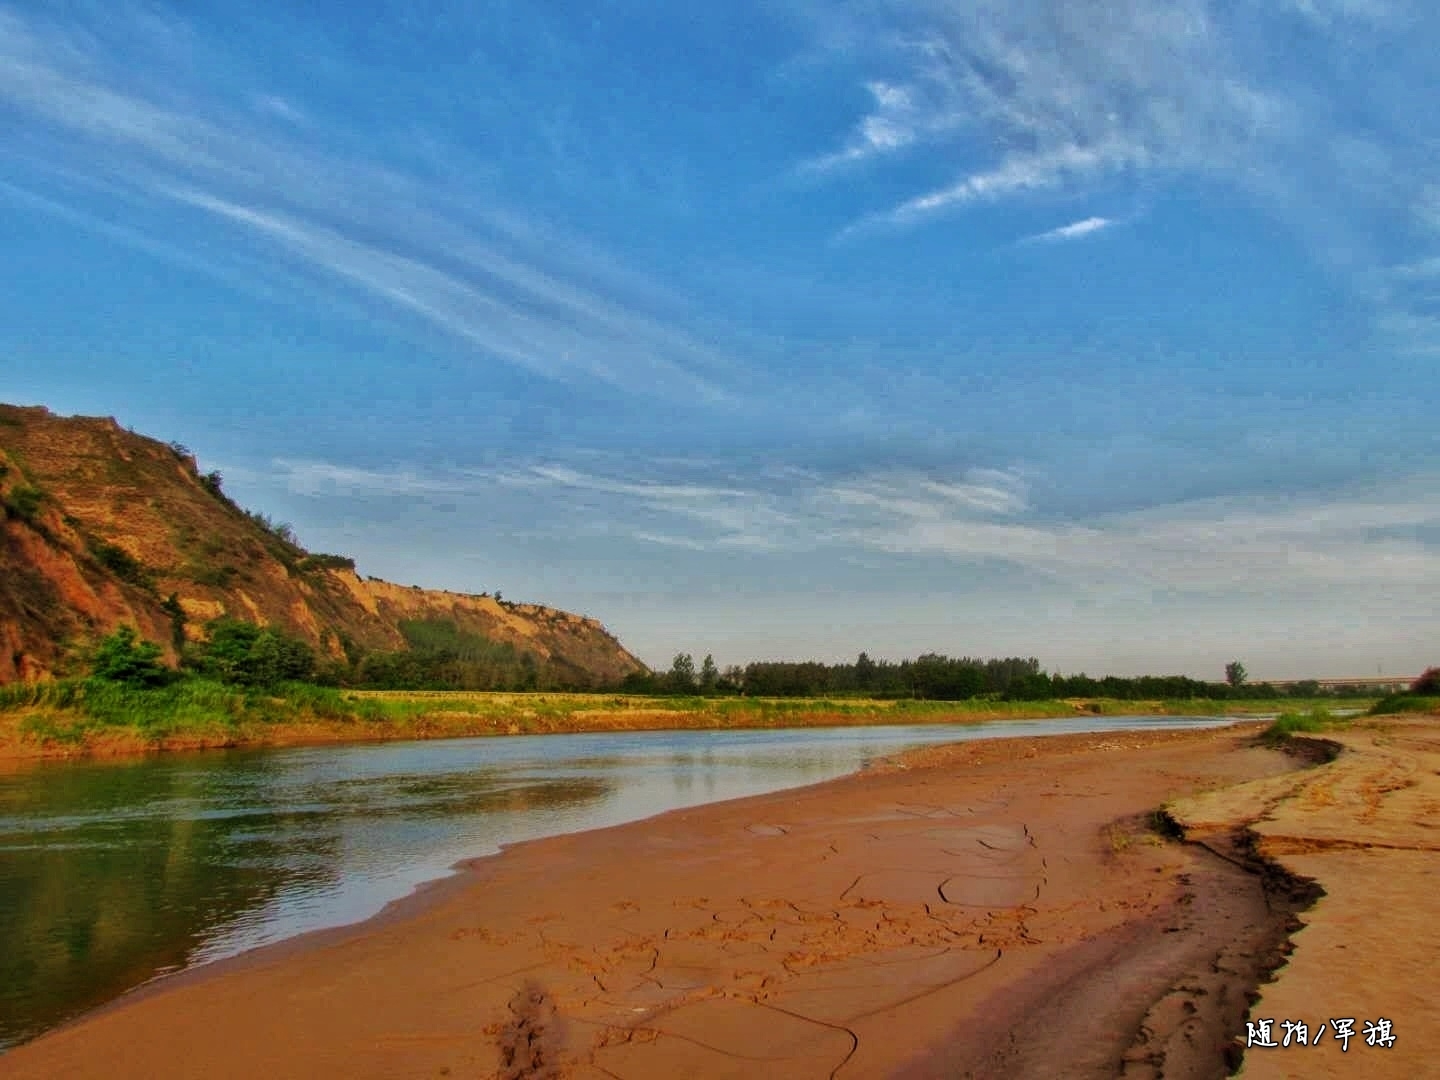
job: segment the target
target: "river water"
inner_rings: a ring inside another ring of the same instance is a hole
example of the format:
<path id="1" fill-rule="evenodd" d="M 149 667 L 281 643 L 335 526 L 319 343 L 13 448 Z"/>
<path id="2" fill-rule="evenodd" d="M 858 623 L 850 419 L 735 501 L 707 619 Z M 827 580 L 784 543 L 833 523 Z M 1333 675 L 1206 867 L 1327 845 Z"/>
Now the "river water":
<path id="1" fill-rule="evenodd" d="M 1054 720 L 777 730 L 649 732 L 506 737 L 253 751 L 213 751 L 110 761 L 44 762 L 0 772 L 0 1050 L 154 978 L 316 929 L 364 920 L 424 882 L 444 877 L 459 860 L 494 853 L 507 843 L 632 821 L 681 807 L 773 791 L 839 777 L 904 748 L 966 739 L 1215 724 L 1215 718 L 1089 716 Z"/>

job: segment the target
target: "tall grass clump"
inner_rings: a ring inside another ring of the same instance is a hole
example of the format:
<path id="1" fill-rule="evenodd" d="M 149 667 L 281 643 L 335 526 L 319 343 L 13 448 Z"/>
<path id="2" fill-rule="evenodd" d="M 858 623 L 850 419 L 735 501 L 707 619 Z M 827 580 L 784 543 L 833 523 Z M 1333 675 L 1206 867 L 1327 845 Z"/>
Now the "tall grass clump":
<path id="1" fill-rule="evenodd" d="M 355 722 L 379 722 L 392 718 L 392 714 L 413 712 L 389 702 L 350 699 L 336 689 L 301 683 L 286 683 L 263 689 L 239 687 L 192 675 L 158 686 L 137 685 L 95 677 L 0 687 L 0 711 L 25 711 L 22 729 L 38 737 L 72 741 L 107 730 L 127 729 L 149 738 L 234 730 L 245 724 L 271 724 L 308 720 Z"/>
<path id="2" fill-rule="evenodd" d="M 1394 715 L 1412 713 L 1440 712 L 1440 697 L 1429 695 L 1421 695 L 1413 693 L 1391 694 L 1376 703 L 1369 711 L 1369 715 Z"/>
<path id="3" fill-rule="evenodd" d="M 240 717 L 238 695 L 231 689 L 206 680 L 188 679 L 154 687 L 93 677 L 0 688 L 0 710 L 22 711 L 21 731 L 35 737 L 63 742 L 82 742 L 87 734 L 126 729 L 148 738 L 231 728 Z"/>
<path id="4" fill-rule="evenodd" d="M 26 708 L 45 708 L 66 709 L 75 707 L 83 695 L 84 680 L 62 680 L 56 681 L 19 683 L 0 687 L 0 711 Z"/>
<path id="5" fill-rule="evenodd" d="M 1370 715 L 1388 715 L 1440 711 L 1440 667 L 1430 667 L 1416 679 L 1407 692 L 1389 695 L 1375 704 L 1370 711 Z"/>
<path id="6" fill-rule="evenodd" d="M 1297 711 L 1283 712 L 1262 734 L 1262 739 L 1273 744 L 1281 743 L 1297 734 L 1316 733 L 1334 728 L 1342 721 L 1331 715 L 1329 711 L 1322 707 L 1316 707 L 1304 712 Z"/>
<path id="7" fill-rule="evenodd" d="M 275 719 L 292 719 L 298 714 L 324 720 L 353 721 L 381 721 L 387 719 L 391 710 L 386 708 L 387 703 L 375 700 L 363 700 L 350 697 L 338 689 L 305 682 L 292 681 L 279 684 L 272 693 L 263 695 L 263 700 L 280 707 Z M 253 695 L 258 700 L 262 695 Z"/>
<path id="8" fill-rule="evenodd" d="M 150 733 L 175 731 L 233 723 L 242 711 L 242 698 L 234 689 L 210 680 L 195 678 L 172 682 L 161 686 L 140 686 L 97 678 L 82 681 L 74 706 L 88 718 L 104 726 L 137 728 Z"/>

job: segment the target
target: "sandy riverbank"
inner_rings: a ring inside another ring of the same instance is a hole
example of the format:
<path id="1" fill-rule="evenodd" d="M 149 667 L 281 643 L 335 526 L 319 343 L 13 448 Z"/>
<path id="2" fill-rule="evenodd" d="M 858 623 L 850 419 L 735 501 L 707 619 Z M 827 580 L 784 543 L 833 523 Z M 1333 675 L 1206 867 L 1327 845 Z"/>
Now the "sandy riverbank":
<path id="1" fill-rule="evenodd" d="M 72 715 L 50 725 L 62 729 L 65 738 L 37 736 L 26 731 L 28 717 L 23 710 L 0 715 L 0 768 L 57 759 L 136 757 L 150 754 L 225 749 L 269 749 L 286 747 L 541 734 L 699 730 L 728 730 L 959 723 L 1029 720 L 1092 715 L 1091 710 L 1066 703 L 1047 702 L 995 707 L 969 703 L 926 702 L 897 708 L 897 702 L 869 702 L 841 707 L 828 703 L 807 707 L 786 702 L 776 709 L 732 707 L 733 701 L 709 699 L 690 709 L 653 707 L 628 701 L 614 708 L 597 708 L 587 699 L 584 708 L 568 708 L 569 701 L 542 710 L 503 700 L 488 712 L 468 712 L 447 704 L 443 695 L 375 695 L 356 695 L 359 701 L 440 702 L 433 708 L 398 717 L 378 719 L 303 718 L 233 724 L 211 722 L 164 735 L 129 726 L 86 725 L 84 718 Z M 1150 703 L 1137 703 L 1136 714 L 1175 715 Z M 461 705 L 486 702 L 484 697 L 458 695 Z"/>
<path id="2" fill-rule="evenodd" d="M 1219 821 L 1238 809 L 1211 802 L 1207 832 L 1219 854 L 1151 832 L 1150 811 L 1172 798 L 1241 785 L 1290 785 L 1301 760 L 1251 745 L 1246 729 L 1089 735 L 976 743 L 922 751 L 891 767 L 807 789 L 688 810 L 617 828 L 517 846 L 367 924 L 265 951 L 157 986 L 0 1058 L 0 1077 L 879 1076 L 1222 1076 L 1235 1058 L 1251 987 L 1280 956 L 1293 899 L 1235 860 Z M 1399 994 L 1352 1008 L 1390 1009 L 1402 1041 L 1423 1023 Z M 1416 895 L 1389 899 L 1390 913 L 1419 910 Z M 1380 1064 L 1412 1062 L 1402 1043 Z M 1263 1051 L 1272 1069 L 1294 1050 Z"/>
<path id="3" fill-rule="evenodd" d="M 776 698 L 673 698 L 585 693 L 502 693 L 451 691 L 346 691 L 323 704 L 322 716 L 312 702 L 247 697 L 242 691 L 216 686 L 210 691 L 220 696 L 197 707 L 193 702 L 146 698 L 150 691 L 136 693 L 120 718 L 88 715 L 81 707 L 38 704 L 0 709 L 0 768 L 51 759 L 118 757 L 156 753 L 512 735 L 671 730 L 716 730 L 990 722 L 1097 715 L 1241 716 L 1303 709 L 1314 702 L 1291 700 L 1225 702 L 1093 699 L 1029 702 Z"/>

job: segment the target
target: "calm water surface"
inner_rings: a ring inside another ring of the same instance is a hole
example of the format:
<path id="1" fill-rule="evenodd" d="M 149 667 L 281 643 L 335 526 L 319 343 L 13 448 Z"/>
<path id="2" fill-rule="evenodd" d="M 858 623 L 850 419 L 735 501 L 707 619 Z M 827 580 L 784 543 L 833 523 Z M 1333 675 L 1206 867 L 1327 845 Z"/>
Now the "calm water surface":
<path id="1" fill-rule="evenodd" d="M 922 744 L 1015 735 L 1186 726 L 1222 721 L 1171 717 L 1081 717 L 1059 720 L 789 730 L 653 732 L 515 737 L 159 756 L 135 760 L 42 763 L 0 775 L 0 1048 L 16 1043 L 150 979 L 308 931 L 362 920 L 424 882 L 445 876 L 462 859 L 497 852 L 502 844 L 640 819 L 670 809 L 810 784 L 854 771 L 876 758 Z"/>

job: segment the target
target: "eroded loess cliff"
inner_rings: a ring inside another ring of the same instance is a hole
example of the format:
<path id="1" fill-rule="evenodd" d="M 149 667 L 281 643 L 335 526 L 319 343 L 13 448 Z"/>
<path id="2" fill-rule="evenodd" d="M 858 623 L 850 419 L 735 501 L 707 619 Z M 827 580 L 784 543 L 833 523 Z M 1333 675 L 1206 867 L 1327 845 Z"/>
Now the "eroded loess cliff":
<path id="1" fill-rule="evenodd" d="M 184 449 L 134 434 L 109 418 L 59 417 L 45 407 L 0 406 L 0 683 L 63 673 L 88 644 L 122 624 L 135 625 L 145 637 L 164 644 L 173 662 L 179 642 L 200 635 L 207 621 L 225 615 L 286 630 L 332 658 L 360 650 L 403 650 L 408 646 L 399 624 L 406 620 L 441 620 L 533 656 L 573 685 L 607 685 L 644 668 L 597 620 L 545 607 L 499 601 L 492 597 L 420 589 L 357 576 L 349 559 L 304 551 L 283 529 L 234 505 Z"/>

